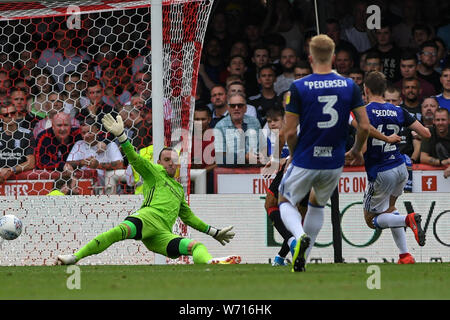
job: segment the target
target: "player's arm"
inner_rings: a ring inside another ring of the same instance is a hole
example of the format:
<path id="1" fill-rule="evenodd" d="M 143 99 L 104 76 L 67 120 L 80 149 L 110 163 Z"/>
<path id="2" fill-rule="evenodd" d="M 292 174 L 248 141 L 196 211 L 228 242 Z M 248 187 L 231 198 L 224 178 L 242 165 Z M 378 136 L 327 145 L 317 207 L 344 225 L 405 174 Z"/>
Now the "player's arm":
<path id="1" fill-rule="evenodd" d="M 370 129 L 370 123 L 364 106 L 353 109 L 353 114 L 356 120 L 357 125 L 356 126 L 357 131 L 354 144 L 352 148 L 345 155 L 346 159 L 346 163 L 353 165 L 361 165 L 363 162 L 363 156 L 362 152 L 365 147 L 369 133 Z"/>
<path id="2" fill-rule="evenodd" d="M 370 124 L 369 125 L 369 137 L 384 141 L 384 142 L 392 144 L 398 143 L 401 141 L 401 137 L 396 134 L 391 134 L 393 135 L 387 136 L 385 135 Z M 357 128 L 357 121 L 354 119 L 352 119 L 351 124 L 356 130 Z"/>
<path id="3" fill-rule="evenodd" d="M 357 130 L 355 142 L 353 147 L 356 151 L 360 152 L 368 137 L 370 130 L 370 124 L 366 111 L 365 106 L 360 106 L 362 107 L 354 108 L 353 113 L 357 122 L 357 126 L 356 128 Z"/>
<path id="4" fill-rule="evenodd" d="M 293 113 L 289 112 L 286 112 L 285 119 L 286 119 L 286 123 L 284 129 L 284 138 L 288 145 L 289 149 L 290 155 L 293 155 L 297 144 L 298 140 L 297 128 L 299 123 L 299 118 L 298 114 Z"/>
<path id="5" fill-rule="evenodd" d="M 149 179 L 159 174 L 159 173 L 155 166 L 149 161 L 140 156 L 136 151 L 134 147 L 128 139 L 124 131 L 123 120 L 119 114 L 116 119 L 109 113 L 102 118 L 102 122 L 106 130 L 115 136 L 116 136 L 129 162 L 136 171 L 141 175 L 144 180 Z"/>
<path id="6" fill-rule="evenodd" d="M 227 227 L 222 229 L 218 229 L 209 225 L 204 222 L 194 214 L 188 205 L 185 200 L 183 200 L 180 207 L 179 216 L 182 221 L 189 226 L 199 231 L 200 232 L 205 233 L 213 237 L 223 245 L 230 242 L 230 240 L 234 237 L 235 233 L 231 232 L 232 226 Z"/>

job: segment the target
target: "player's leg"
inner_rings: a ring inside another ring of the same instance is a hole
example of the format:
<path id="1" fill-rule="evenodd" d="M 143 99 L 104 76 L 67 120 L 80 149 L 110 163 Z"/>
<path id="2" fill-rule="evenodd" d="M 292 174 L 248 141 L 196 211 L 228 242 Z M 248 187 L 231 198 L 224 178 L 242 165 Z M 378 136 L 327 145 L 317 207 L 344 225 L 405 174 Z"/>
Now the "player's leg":
<path id="1" fill-rule="evenodd" d="M 411 216 L 414 220 L 419 217 L 418 229 L 416 224 L 417 238 L 422 237 L 424 243 L 424 234 L 421 229 L 420 224 L 420 216 L 416 217 L 412 214 L 406 216 L 400 215 L 395 206 L 396 200 L 402 193 L 408 178 L 408 174 L 404 165 L 382 172 L 378 173 L 376 180 L 369 183 L 368 189 L 365 193 L 364 200 L 364 210 L 366 222 L 371 228 L 377 228 L 381 229 L 390 228 L 394 240 L 399 250 L 399 263 L 415 263 L 414 258 L 409 254 L 406 239 L 405 228 L 408 224 L 409 219 Z"/>
<path id="2" fill-rule="evenodd" d="M 319 173 L 313 183 L 313 188 L 310 194 L 308 207 L 303 227 L 310 238 L 310 243 L 306 251 L 305 255 L 307 258 L 323 225 L 324 219 L 325 206 L 331 197 L 336 188 L 342 172 L 342 167 L 337 169 L 329 170 L 320 170 Z"/>
<path id="3" fill-rule="evenodd" d="M 306 251 L 310 243 L 310 239 L 303 229 L 302 218 L 296 205 L 310 192 L 313 183 L 319 171 L 296 167 L 291 164 L 288 168 L 280 184 L 279 193 L 280 191 L 279 202 L 279 206 L 282 219 L 286 227 L 294 236 L 297 239 L 295 245 L 292 264 L 292 272 L 303 271 L 306 260 Z M 290 244 L 292 249 L 293 243 Z"/>
<path id="4" fill-rule="evenodd" d="M 281 219 L 288 231 L 292 233 L 295 239 L 299 239 L 304 233 L 302 225 L 302 218 L 297 207 L 297 203 L 301 201 L 310 190 L 312 181 L 312 172 L 302 168 L 296 167 L 291 164 L 286 171 L 280 183 L 279 190 L 279 195 L 278 202 Z"/>
<path id="5" fill-rule="evenodd" d="M 184 238 L 166 231 L 161 231 L 160 233 L 151 237 L 142 239 L 142 241 L 147 248 L 152 251 L 168 257 L 172 259 L 175 259 L 183 255 L 187 255 L 192 256 L 195 264 L 235 264 L 240 263 L 241 257 L 236 255 L 220 258 L 213 258 L 208 251 L 205 245 L 195 240 Z"/>
<path id="6" fill-rule="evenodd" d="M 285 260 L 286 256 L 290 250 L 288 242 L 292 242 L 294 238 L 291 232 L 288 231 L 282 222 L 278 205 L 278 200 L 277 198 L 278 194 L 277 190 L 272 191 L 272 189 L 278 189 L 279 183 L 276 182 L 276 179 L 274 179 L 266 195 L 265 204 L 265 209 L 275 228 L 280 234 L 283 238 L 283 243 L 277 255 L 274 259 L 273 264 L 275 266 L 282 265 L 286 265 Z"/>
<path id="7" fill-rule="evenodd" d="M 59 264 L 73 264 L 88 256 L 99 254 L 115 243 L 127 239 L 136 239 L 140 238 L 142 227 L 142 221 L 138 218 L 129 216 L 117 226 L 107 231 L 100 234 L 90 241 L 83 247 L 73 254 L 65 255 L 59 255 L 57 259 Z"/>

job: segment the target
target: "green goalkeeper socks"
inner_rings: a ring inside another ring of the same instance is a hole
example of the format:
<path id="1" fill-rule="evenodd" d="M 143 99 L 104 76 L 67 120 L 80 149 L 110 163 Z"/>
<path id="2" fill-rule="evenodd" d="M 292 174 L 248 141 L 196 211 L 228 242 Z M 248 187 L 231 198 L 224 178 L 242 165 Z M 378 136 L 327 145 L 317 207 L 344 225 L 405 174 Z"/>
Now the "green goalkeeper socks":
<path id="1" fill-rule="evenodd" d="M 192 248 L 192 254 L 193 260 L 195 264 L 207 264 L 209 260 L 213 259 L 212 258 L 207 249 L 202 243 L 196 243 Z"/>
<path id="2" fill-rule="evenodd" d="M 83 258 L 92 255 L 97 254 L 102 252 L 114 243 L 129 238 L 133 238 L 136 233 L 135 226 L 131 223 L 126 223 L 129 221 L 124 221 L 124 222 L 113 228 L 97 236 L 78 251 L 74 254 L 78 261 Z"/>

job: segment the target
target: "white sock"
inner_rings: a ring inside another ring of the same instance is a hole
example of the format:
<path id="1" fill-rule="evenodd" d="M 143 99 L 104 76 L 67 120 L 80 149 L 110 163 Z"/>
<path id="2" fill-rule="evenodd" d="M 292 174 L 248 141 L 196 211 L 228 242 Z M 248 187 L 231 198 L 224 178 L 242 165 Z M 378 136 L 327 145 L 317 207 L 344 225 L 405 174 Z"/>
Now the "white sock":
<path id="1" fill-rule="evenodd" d="M 374 223 L 375 226 L 382 229 L 388 228 L 399 227 L 406 227 L 405 218 L 405 216 L 401 215 L 400 216 L 398 212 L 395 212 L 391 213 L 383 213 L 377 216 L 373 219 Z"/>
<path id="2" fill-rule="evenodd" d="M 296 240 L 295 239 L 295 237 L 293 236 L 289 238 L 287 242 L 287 244 L 290 248 L 291 246 L 292 241 Z"/>
<path id="3" fill-rule="evenodd" d="M 291 232 L 296 239 L 300 239 L 298 238 L 304 233 L 302 225 L 302 221 L 301 216 L 299 212 L 295 206 L 288 202 L 284 202 L 279 205 L 280 215 L 283 222 L 287 230 Z"/>
<path id="4" fill-rule="evenodd" d="M 400 252 L 400 254 L 406 253 L 408 252 L 406 238 L 406 233 L 404 228 L 402 227 L 399 227 L 395 228 L 391 228 L 392 235 L 397 246 Z"/>
<path id="5" fill-rule="evenodd" d="M 308 204 L 308 207 L 303 226 L 305 233 L 311 238 L 310 244 L 306 252 L 306 256 L 308 256 L 323 225 L 324 219 L 324 207 L 318 207 Z"/>

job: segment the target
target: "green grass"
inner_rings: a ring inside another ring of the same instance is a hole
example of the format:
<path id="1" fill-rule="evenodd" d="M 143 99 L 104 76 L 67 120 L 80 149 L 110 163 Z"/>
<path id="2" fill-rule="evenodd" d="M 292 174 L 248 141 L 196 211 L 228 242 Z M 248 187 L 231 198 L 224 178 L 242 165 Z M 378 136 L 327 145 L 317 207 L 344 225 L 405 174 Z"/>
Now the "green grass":
<path id="1" fill-rule="evenodd" d="M 305 273 L 290 273 L 290 267 L 273 267 L 269 265 L 246 264 L 221 266 L 215 265 L 115 266 L 80 266 L 81 274 L 81 289 L 68 290 L 66 283 L 71 274 L 66 273 L 67 266 L 17 267 L 0 267 L 0 299 L 18 299 L 22 300 L 37 299 L 91 300 L 102 299 L 138 300 L 142 299 L 175 300 L 247 300 L 251 299 L 260 300 L 339 299 L 351 300 L 380 299 L 431 299 L 435 300 L 450 299 L 450 265 L 446 263 L 419 264 L 412 265 L 378 264 L 381 271 L 381 289 L 368 290 L 366 283 L 371 274 L 367 273 L 368 264 L 309 264 Z"/>

